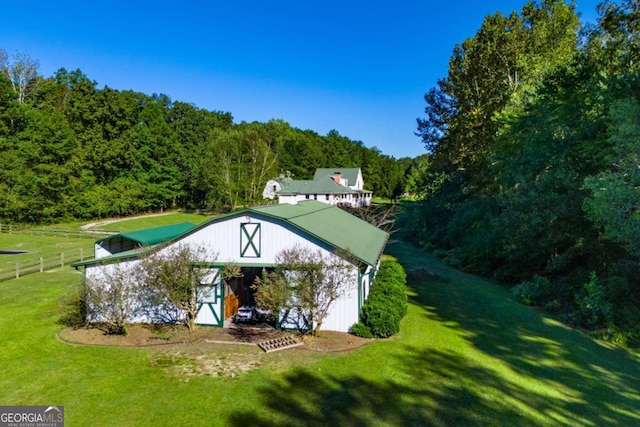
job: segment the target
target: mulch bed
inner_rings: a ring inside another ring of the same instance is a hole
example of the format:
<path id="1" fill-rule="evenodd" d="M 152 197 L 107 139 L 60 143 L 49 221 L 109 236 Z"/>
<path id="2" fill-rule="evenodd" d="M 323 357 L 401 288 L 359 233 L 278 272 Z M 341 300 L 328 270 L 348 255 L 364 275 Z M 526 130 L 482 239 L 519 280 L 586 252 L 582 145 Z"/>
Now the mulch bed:
<path id="1" fill-rule="evenodd" d="M 190 333 L 183 325 L 156 325 L 134 324 L 128 326 L 128 336 L 107 334 L 98 327 L 78 328 L 67 328 L 59 332 L 59 339 L 71 344 L 86 345 L 128 347 L 141 347 L 170 346 L 174 349 L 181 350 L 186 350 L 193 346 L 205 344 L 254 344 L 286 335 L 296 336 L 304 342 L 304 346 L 298 347 L 313 351 L 328 352 L 346 351 L 361 347 L 373 341 L 346 333 L 327 331 L 321 332 L 318 337 L 307 336 L 303 337 L 291 332 L 278 331 L 266 325 L 232 325 L 224 328 L 200 326 Z"/>

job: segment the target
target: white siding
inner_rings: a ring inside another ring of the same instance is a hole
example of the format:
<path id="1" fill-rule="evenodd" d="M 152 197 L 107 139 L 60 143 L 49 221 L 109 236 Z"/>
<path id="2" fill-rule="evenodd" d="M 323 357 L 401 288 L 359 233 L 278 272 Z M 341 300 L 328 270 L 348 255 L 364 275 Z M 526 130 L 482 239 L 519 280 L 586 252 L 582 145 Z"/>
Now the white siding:
<path id="1" fill-rule="evenodd" d="M 354 265 L 349 282 L 348 292 L 343 297 L 336 301 L 331 305 L 328 313 L 323 321 L 321 329 L 326 330 L 344 332 L 348 332 L 353 324 L 358 323 L 359 317 L 358 296 L 357 269 Z"/>
<path id="2" fill-rule="evenodd" d="M 331 252 L 309 240 L 307 236 L 297 233 L 278 223 L 266 219 L 244 216 L 218 222 L 214 222 L 182 239 L 180 243 L 197 245 L 205 247 L 212 256 L 211 262 L 227 263 L 231 262 L 242 264 L 274 264 L 276 255 L 284 249 L 290 249 L 297 245 L 314 249 L 320 247 L 325 255 Z M 241 257 L 241 235 L 241 224 L 249 222 L 260 224 L 259 257 L 247 256 Z"/>

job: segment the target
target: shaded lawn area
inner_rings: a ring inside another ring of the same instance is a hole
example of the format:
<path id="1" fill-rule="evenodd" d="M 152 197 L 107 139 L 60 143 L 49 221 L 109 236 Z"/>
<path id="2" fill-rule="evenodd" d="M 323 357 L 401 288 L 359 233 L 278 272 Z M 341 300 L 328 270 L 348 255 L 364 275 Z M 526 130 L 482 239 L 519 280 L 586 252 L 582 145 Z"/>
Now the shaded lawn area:
<path id="1" fill-rule="evenodd" d="M 505 288 L 450 269 L 431 257 L 404 243 L 393 243 L 387 249 L 409 270 L 427 267 L 439 277 L 411 275 L 409 313 L 397 338 L 378 341 L 350 353 L 322 354 L 296 349 L 263 355 L 256 349 L 241 350 L 262 356 L 262 367 L 232 378 L 198 377 L 182 378 L 154 362 L 154 352 L 150 349 L 73 346 L 57 340 L 60 297 L 70 291 L 80 276 L 68 268 L 0 283 L 0 372 L 0 405 L 64 405 L 67 426 L 207 425 L 272 426 L 480 425 L 484 426 L 581 425 L 640 425 L 640 362 L 630 353 L 601 345 L 587 337 L 513 301 Z M 229 358 L 229 349 L 212 346 L 210 357 Z"/>

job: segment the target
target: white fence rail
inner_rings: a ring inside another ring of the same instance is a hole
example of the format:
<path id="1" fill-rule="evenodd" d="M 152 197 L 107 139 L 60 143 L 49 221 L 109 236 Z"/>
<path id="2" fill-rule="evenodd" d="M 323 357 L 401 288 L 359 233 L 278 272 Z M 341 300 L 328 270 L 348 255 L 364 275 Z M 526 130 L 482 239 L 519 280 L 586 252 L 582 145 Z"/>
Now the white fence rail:
<path id="1" fill-rule="evenodd" d="M 65 266 L 75 262 L 91 259 L 93 257 L 87 255 L 85 250 L 81 248 L 58 253 L 60 254 L 45 257 L 22 259 L 16 262 L 8 261 L 0 264 L 0 281 L 16 279 L 28 274 L 39 273 L 52 269 Z"/>
<path id="2" fill-rule="evenodd" d="M 39 236 L 51 236 L 56 237 L 79 238 L 98 239 L 110 235 L 116 234 L 119 232 L 113 231 L 102 231 L 62 228 L 39 226 L 33 226 L 18 224 L 0 224 L 0 233 Z"/>

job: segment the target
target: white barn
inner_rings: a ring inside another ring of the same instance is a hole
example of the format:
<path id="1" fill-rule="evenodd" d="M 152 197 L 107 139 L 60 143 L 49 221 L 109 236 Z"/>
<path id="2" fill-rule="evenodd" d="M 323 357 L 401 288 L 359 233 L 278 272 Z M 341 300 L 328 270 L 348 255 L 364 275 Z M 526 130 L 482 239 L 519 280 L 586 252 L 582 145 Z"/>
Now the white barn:
<path id="1" fill-rule="evenodd" d="M 208 254 L 215 254 L 210 260 L 210 272 L 207 281 L 213 285 L 200 301 L 201 308 L 195 323 L 202 325 L 223 326 L 224 320 L 234 315 L 240 306 L 253 304 L 253 293 L 250 287 L 255 277 L 260 275 L 264 269 L 274 268 L 277 253 L 297 246 L 321 251 L 322 255 L 329 256 L 338 250 L 350 253 L 351 280 L 348 293 L 332 305 L 322 324 L 322 330 L 348 332 L 353 324 L 359 321 L 360 310 L 367 297 L 388 238 L 387 233 L 334 206 L 314 201 L 308 201 L 295 204 L 281 204 L 249 208 L 213 218 L 197 226 L 182 224 L 145 230 L 133 233 L 125 233 L 99 240 L 96 244 L 96 259 L 74 264 L 76 268 L 84 267 L 86 277 L 98 277 L 115 264 L 125 267 L 137 263 L 143 248 L 151 246 L 160 250 L 167 250 L 173 245 L 184 244 L 207 248 Z M 226 263 L 234 263 L 242 268 L 243 276 L 226 282 L 220 273 Z M 136 322 L 157 322 L 163 320 L 153 316 L 154 310 L 148 309 L 130 320 Z M 284 327 L 288 326 L 285 319 L 280 319 Z"/>

